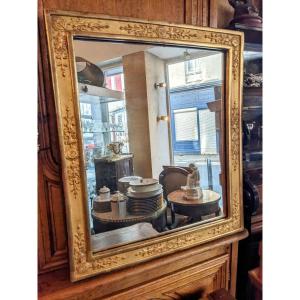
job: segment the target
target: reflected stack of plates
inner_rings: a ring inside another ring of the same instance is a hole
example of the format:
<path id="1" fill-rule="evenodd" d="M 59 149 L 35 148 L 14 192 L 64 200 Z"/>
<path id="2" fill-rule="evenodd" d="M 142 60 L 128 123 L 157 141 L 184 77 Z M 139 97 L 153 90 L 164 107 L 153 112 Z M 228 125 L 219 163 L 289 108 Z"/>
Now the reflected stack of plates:
<path id="1" fill-rule="evenodd" d="M 127 194 L 128 198 L 127 205 L 127 210 L 130 214 L 137 215 L 144 215 L 151 214 L 155 212 L 161 208 L 163 203 L 162 191 L 162 187 L 156 179 L 142 179 L 130 182 Z"/>

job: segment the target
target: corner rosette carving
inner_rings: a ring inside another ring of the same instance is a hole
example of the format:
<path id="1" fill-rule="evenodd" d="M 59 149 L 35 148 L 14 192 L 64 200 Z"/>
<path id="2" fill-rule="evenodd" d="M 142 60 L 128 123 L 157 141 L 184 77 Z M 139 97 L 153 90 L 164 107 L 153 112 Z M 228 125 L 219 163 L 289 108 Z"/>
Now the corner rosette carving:
<path id="1" fill-rule="evenodd" d="M 96 259 L 92 261 L 87 261 L 87 251 L 85 239 L 83 231 L 80 225 L 78 225 L 76 231 L 74 235 L 74 243 L 73 254 L 75 269 L 76 272 L 80 274 L 88 273 L 88 272 L 100 270 L 109 270 L 119 265 L 124 259 L 125 261 L 125 256 L 121 255 L 116 255 L 111 257 L 103 258 Z"/>
<path id="2" fill-rule="evenodd" d="M 67 71 L 70 67 L 68 61 L 68 53 L 67 32 L 98 32 L 104 29 L 108 29 L 109 25 L 104 23 L 96 19 L 84 19 L 73 17 L 64 17 L 54 16 L 52 24 L 53 46 L 55 55 L 56 63 L 57 68 L 60 69 L 62 77 L 66 77 Z"/>

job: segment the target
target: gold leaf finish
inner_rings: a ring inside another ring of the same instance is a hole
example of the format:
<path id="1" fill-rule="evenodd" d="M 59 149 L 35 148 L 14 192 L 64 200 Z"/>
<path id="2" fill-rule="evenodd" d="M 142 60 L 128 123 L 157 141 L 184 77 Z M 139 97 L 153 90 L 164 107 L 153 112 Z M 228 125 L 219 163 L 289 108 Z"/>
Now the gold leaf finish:
<path id="1" fill-rule="evenodd" d="M 58 113 L 57 117 L 61 149 L 68 222 L 69 246 L 70 256 L 71 280 L 76 281 L 103 272 L 107 272 L 201 244 L 243 230 L 242 218 L 240 180 L 241 164 L 241 153 L 240 149 L 241 141 L 240 118 L 241 113 L 240 94 L 242 57 L 241 53 L 243 38 L 241 33 L 226 30 L 177 25 L 172 25 L 125 19 L 110 19 L 99 16 L 66 12 L 58 12 L 48 11 L 46 19 L 46 24 L 51 63 L 55 88 L 55 99 Z M 148 239 L 96 253 L 92 252 L 89 245 L 90 240 L 86 212 L 87 201 L 85 181 L 84 155 L 81 151 L 81 135 L 79 121 L 76 82 L 74 66 L 75 56 L 73 52 L 72 40 L 75 35 L 90 37 L 130 40 L 138 42 L 146 38 L 148 42 L 173 43 L 184 47 L 195 46 L 228 51 L 225 78 L 231 78 L 225 82 L 228 99 L 225 100 L 226 122 L 230 128 L 226 128 L 226 150 L 229 154 L 226 163 L 229 167 L 226 174 L 228 210 L 229 214 L 223 219 L 210 223 L 194 226 Z"/>
<path id="2" fill-rule="evenodd" d="M 238 167 L 239 163 L 240 155 L 240 127 L 239 110 L 239 106 L 235 100 L 234 102 L 231 110 L 231 126 L 232 132 L 231 136 L 232 150 L 232 162 L 233 170 L 236 171 Z"/>
<path id="3" fill-rule="evenodd" d="M 146 247 L 136 253 L 135 256 L 140 257 L 148 257 L 154 255 L 162 254 L 172 252 L 182 247 L 183 246 L 191 245 L 198 241 L 200 236 L 199 233 L 193 233 L 189 234 L 186 234 L 186 235 L 182 237 L 178 237 L 174 239 L 170 239 L 170 240 Z"/>
<path id="4" fill-rule="evenodd" d="M 96 20 L 85 19 L 73 17 L 60 17 L 54 16 L 52 25 L 53 33 L 53 40 L 54 52 L 56 60 L 57 67 L 60 69 L 62 77 L 66 77 L 66 72 L 68 68 L 68 53 L 67 36 L 67 32 L 98 32 L 104 29 L 108 29 L 109 25 L 103 23 L 102 21 Z"/>
<path id="5" fill-rule="evenodd" d="M 79 18 L 73 17 L 75 18 L 70 18 L 63 20 L 64 22 L 65 29 L 67 30 L 79 32 L 98 32 L 104 29 L 108 29 L 109 27 L 108 25 L 103 23 L 102 21 L 96 20 L 91 20 Z"/>
<path id="6" fill-rule="evenodd" d="M 96 259 L 93 261 L 88 261 L 86 254 L 87 251 L 86 246 L 86 240 L 84 236 L 83 230 L 81 228 L 79 224 L 76 231 L 74 235 L 74 244 L 73 257 L 75 264 L 75 271 L 80 274 L 88 273 L 88 272 L 96 270 L 108 270 L 112 269 L 114 265 L 118 265 L 126 258 L 122 255 L 118 255 L 110 257 L 100 259 Z"/>
<path id="7" fill-rule="evenodd" d="M 53 36 L 54 56 L 55 54 L 57 68 L 59 68 L 63 77 L 67 76 L 66 75 L 66 70 L 68 67 L 67 61 L 68 57 L 67 41 L 67 37 L 65 33 L 61 32 L 55 32 Z"/>
<path id="8" fill-rule="evenodd" d="M 79 160 L 78 143 L 76 130 L 75 117 L 71 113 L 70 107 L 66 106 L 66 112 L 63 118 L 63 137 L 65 148 L 65 157 L 67 161 L 67 174 L 68 180 L 70 187 L 70 189 L 73 194 L 74 198 L 77 198 L 80 187 L 80 171 Z"/>
<path id="9" fill-rule="evenodd" d="M 137 37 L 160 38 L 183 40 L 187 39 L 196 38 L 200 36 L 196 31 L 188 30 L 180 28 L 172 27 L 161 26 L 146 24 L 129 24 L 125 26 L 120 26 L 120 30 L 122 31 L 126 31 L 128 34 L 133 35 Z"/>

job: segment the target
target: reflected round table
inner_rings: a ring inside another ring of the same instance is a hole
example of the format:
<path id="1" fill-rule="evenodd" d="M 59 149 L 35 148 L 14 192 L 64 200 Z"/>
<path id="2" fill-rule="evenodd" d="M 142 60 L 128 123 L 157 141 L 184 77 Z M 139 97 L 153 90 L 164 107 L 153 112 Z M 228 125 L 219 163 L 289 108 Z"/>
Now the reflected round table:
<path id="1" fill-rule="evenodd" d="M 185 192 L 182 190 L 176 190 L 167 195 L 167 197 L 172 209 L 174 213 L 191 217 L 193 219 L 197 220 L 201 220 L 205 216 L 214 214 L 216 216 L 220 216 L 221 210 L 219 206 L 219 202 L 221 198 L 220 194 L 214 191 L 210 190 L 203 190 L 203 197 L 200 199 L 192 200 L 184 198 Z"/>
<path id="2" fill-rule="evenodd" d="M 166 215 L 165 213 L 167 205 L 165 200 L 161 208 L 153 213 L 145 215 L 132 215 L 128 212 L 126 216 L 117 216 L 113 215 L 111 211 L 107 212 L 100 213 L 92 210 L 92 215 L 95 234 L 108 231 L 124 227 L 131 226 L 131 225 L 143 222 L 151 223 L 154 229 L 159 232 L 163 231 L 166 225 Z"/>

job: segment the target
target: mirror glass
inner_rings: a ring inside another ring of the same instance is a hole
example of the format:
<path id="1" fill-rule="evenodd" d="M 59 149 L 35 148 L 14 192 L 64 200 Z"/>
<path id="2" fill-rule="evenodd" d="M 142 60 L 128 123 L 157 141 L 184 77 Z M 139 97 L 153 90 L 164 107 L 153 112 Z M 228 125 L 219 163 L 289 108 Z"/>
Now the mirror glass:
<path id="1" fill-rule="evenodd" d="M 225 52 L 203 48 L 106 40 L 90 40 L 76 36 L 73 41 L 80 113 L 83 152 L 86 174 L 86 188 L 92 248 L 94 252 L 168 233 L 187 227 L 214 221 L 226 217 L 226 203 L 224 103 Z"/>

